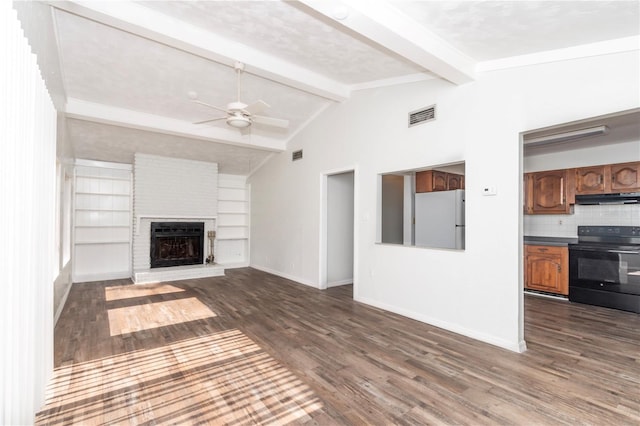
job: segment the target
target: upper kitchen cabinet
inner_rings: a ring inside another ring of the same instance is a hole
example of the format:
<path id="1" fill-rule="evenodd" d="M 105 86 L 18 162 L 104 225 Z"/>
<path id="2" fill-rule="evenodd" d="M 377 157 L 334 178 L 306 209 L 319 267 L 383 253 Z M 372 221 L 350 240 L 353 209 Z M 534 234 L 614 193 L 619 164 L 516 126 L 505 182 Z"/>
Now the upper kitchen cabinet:
<path id="1" fill-rule="evenodd" d="M 416 193 L 443 191 L 459 189 L 464 189 L 464 175 L 454 173 L 450 173 L 436 170 L 428 170 L 426 171 L 416 172 L 415 178 L 416 182 Z"/>
<path id="2" fill-rule="evenodd" d="M 576 194 L 580 195 L 625 192 L 637 191 L 640 190 L 640 162 L 625 163 L 587 167 L 576 169 Z"/>
<path id="3" fill-rule="evenodd" d="M 573 191 L 574 183 L 573 174 L 565 170 L 552 170 L 525 174 L 525 214 L 566 214 L 570 213 L 570 206 L 574 201 L 575 192 Z"/>
<path id="4" fill-rule="evenodd" d="M 447 182 L 448 190 L 464 189 L 464 176 L 462 175 L 447 173 Z"/>
<path id="5" fill-rule="evenodd" d="M 605 174 L 606 166 L 596 166 L 592 167 L 585 167 L 576 169 L 576 195 L 605 193 L 605 183 L 607 180 Z"/>
<path id="6" fill-rule="evenodd" d="M 640 190 L 640 162 L 631 162 L 633 163 L 614 164 L 610 166 L 610 172 L 611 178 L 610 180 L 612 192 L 623 192 L 636 191 Z"/>

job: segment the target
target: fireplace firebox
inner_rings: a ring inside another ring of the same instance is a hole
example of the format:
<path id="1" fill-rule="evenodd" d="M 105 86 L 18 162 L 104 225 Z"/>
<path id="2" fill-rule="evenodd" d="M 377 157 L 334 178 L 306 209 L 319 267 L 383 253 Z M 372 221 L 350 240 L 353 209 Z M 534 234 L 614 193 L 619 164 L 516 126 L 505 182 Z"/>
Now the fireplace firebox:
<path id="1" fill-rule="evenodd" d="M 204 222 L 151 222 L 151 228 L 150 253 L 150 267 L 155 268 L 186 265 L 203 264 Z"/>

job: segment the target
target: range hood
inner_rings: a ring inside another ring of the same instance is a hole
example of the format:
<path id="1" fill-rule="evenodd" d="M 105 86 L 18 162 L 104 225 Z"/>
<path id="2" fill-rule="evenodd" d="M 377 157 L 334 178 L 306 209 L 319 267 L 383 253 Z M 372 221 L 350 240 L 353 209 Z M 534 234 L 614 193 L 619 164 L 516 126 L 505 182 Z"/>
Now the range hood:
<path id="1" fill-rule="evenodd" d="M 634 192 L 630 193 L 617 193 L 603 194 L 581 195 L 575 195 L 575 204 L 586 205 L 618 204 L 636 204 L 640 203 L 640 192 Z"/>

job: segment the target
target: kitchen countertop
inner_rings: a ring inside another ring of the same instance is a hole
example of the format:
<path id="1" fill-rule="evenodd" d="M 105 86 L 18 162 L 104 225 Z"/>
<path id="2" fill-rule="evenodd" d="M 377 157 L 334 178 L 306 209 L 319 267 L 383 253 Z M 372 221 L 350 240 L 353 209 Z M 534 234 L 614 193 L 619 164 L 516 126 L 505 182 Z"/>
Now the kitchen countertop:
<path id="1" fill-rule="evenodd" d="M 564 237 L 533 236 L 524 236 L 524 244 L 536 245 L 559 246 L 566 246 L 569 244 L 578 242 L 578 238 Z"/>

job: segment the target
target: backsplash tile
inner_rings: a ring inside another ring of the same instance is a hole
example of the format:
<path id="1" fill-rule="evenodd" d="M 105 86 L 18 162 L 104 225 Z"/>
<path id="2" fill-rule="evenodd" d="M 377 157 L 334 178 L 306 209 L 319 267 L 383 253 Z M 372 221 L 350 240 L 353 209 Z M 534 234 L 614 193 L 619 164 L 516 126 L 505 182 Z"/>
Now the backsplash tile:
<path id="1" fill-rule="evenodd" d="M 593 225 L 640 226 L 640 205 L 574 205 L 574 214 L 570 215 L 524 215 L 524 235 L 533 236 L 577 237 L 577 226 Z"/>

